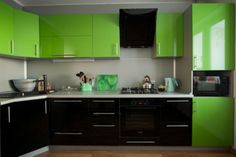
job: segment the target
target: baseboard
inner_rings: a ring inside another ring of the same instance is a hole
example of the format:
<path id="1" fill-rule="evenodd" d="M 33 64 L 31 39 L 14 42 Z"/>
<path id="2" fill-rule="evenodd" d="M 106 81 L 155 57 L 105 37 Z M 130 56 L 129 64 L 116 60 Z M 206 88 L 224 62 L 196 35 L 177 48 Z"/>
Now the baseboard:
<path id="1" fill-rule="evenodd" d="M 206 147 L 202 147 L 182 146 L 75 146 L 55 145 L 51 145 L 50 147 L 49 145 L 49 150 L 64 150 L 68 151 L 85 150 L 93 150 L 95 151 L 104 150 L 127 151 L 125 150 L 130 151 L 134 150 L 135 151 L 140 150 L 149 151 L 149 150 L 153 151 L 157 150 L 160 151 L 164 150 L 163 151 L 167 150 L 167 151 L 171 150 L 176 151 L 211 151 L 215 151 L 230 152 L 231 148 L 215 148 L 209 147 L 211 148 Z"/>
<path id="2" fill-rule="evenodd" d="M 49 151 L 49 147 L 47 146 L 36 150 L 20 156 L 18 157 L 33 157 L 42 153 Z"/>

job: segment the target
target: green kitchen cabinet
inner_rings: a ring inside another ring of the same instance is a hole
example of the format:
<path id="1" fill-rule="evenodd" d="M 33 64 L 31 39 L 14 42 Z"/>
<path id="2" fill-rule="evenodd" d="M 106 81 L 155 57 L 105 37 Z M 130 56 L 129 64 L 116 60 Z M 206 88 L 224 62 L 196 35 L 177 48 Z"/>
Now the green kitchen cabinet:
<path id="1" fill-rule="evenodd" d="M 8 5 L 2 0 L 0 0 L 0 44 L 0 54 L 5 54 L 9 55 L 11 54 L 13 49 L 12 50 L 13 42 L 13 8 L 12 8 Z"/>
<path id="2" fill-rule="evenodd" d="M 40 16 L 40 36 L 86 36 L 92 36 L 92 15 L 88 14 L 68 14 L 64 15 L 52 15 Z"/>
<path id="3" fill-rule="evenodd" d="M 235 12 L 235 8 L 234 4 L 226 3 L 214 3 L 216 4 L 208 3 L 192 4 L 192 31 L 193 53 L 193 70 L 234 70 L 234 58 L 235 47 L 234 49 L 235 41 Z"/>
<path id="4" fill-rule="evenodd" d="M 40 49 L 41 55 L 39 55 L 43 58 L 61 58 L 82 57 L 80 58 L 87 57 L 85 58 L 93 56 L 92 55 L 92 37 L 86 36 L 76 36 L 72 37 L 66 36 L 68 37 L 41 37 L 40 40 L 40 45 L 41 45 Z"/>
<path id="5" fill-rule="evenodd" d="M 14 56 L 29 57 L 38 57 L 39 55 L 39 18 L 38 16 L 31 13 L 25 12 L 21 10 L 14 10 L 14 14 L 13 12 L 14 18 L 14 47 L 13 45 L 14 50 L 13 52 Z"/>
<path id="6" fill-rule="evenodd" d="M 93 55 L 95 58 L 98 57 L 119 57 L 120 55 L 120 46 L 119 27 L 119 15 L 117 14 L 96 14 L 94 15 L 93 16 Z"/>
<path id="7" fill-rule="evenodd" d="M 193 106 L 192 129 L 192 146 L 201 147 L 231 147 L 233 144 L 233 132 L 234 110 L 234 99 L 231 97 L 200 97 L 196 98 L 193 98 Z"/>
<path id="8" fill-rule="evenodd" d="M 156 49 L 155 53 L 156 52 L 155 56 L 158 57 L 178 57 L 183 56 L 183 52 L 184 48 L 183 39 L 184 31 L 183 22 L 184 16 L 183 18 L 183 13 L 158 13 L 157 15 L 156 28 L 156 44 L 155 42 Z"/>
<path id="9" fill-rule="evenodd" d="M 44 16 L 40 16 L 40 57 L 45 58 L 56 58 L 77 57 L 93 57 L 92 32 L 92 15 L 86 14 L 76 14 L 72 15 L 71 13 L 67 15 L 56 15 Z"/>

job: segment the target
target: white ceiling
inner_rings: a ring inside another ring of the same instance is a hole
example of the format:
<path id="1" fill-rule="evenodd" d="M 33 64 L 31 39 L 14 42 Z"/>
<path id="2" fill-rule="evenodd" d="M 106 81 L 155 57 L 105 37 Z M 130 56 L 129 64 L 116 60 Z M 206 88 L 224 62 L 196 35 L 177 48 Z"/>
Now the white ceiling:
<path id="1" fill-rule="evenodd" d="M 158 8 L 159 13 L 160 12 L 182 12 L 188 8 L 194 0 L 6 0 L 11 3 L 15 3 L 21 6 L 26 10 L 40 14 L 49 14 L 72 13 L 118 13 L 119 9 L 122 8 Z"/>

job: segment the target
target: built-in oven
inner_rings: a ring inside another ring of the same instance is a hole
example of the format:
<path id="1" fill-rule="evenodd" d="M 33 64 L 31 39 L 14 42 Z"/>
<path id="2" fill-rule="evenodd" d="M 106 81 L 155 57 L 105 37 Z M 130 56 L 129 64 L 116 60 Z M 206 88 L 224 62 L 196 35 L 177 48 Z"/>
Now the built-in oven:
<path id="1" fill-rule="evenodd" d="M 160 110 L 161 104 L 159 100 L 160 99 L 142 98 L 125 98 L 120 100 L 120 144 L 145 145 L 155 145 L 159 143 L 160 117 Z"/>

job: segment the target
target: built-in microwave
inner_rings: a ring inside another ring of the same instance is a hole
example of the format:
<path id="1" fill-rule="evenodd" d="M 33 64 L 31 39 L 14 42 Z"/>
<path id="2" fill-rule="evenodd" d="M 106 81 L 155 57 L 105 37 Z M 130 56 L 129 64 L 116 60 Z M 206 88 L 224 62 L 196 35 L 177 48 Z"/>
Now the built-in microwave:
<path id="1" fill-rule="evenodd" d="M 214 75 L 216 76 L 208 75 L 210 76 L 207 75 L 203 76 L 193 76 L 193 92 L 194 96 L 228 96 L 229 94 L 229 78 L 228 76 L 220 75 Z"/>

